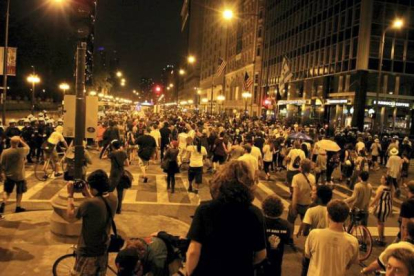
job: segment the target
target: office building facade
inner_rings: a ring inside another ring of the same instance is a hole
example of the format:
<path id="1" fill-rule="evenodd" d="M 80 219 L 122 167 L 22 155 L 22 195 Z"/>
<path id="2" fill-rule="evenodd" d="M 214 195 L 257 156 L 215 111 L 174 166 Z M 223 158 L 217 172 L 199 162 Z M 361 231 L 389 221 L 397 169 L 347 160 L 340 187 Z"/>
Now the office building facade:
<path id="1" fill-rule="evenodd" d="M 400 0 L 389 1 L 383 0 L 268 0 L 266 4 L 265 27 L 265 41 L 262 77 L 262 88 L 265 94 L 276 106 L 277 115 L 288 121 L 300 121 L 306 124 L 325 122 L 334 127 L 353 126 L 361 129 L 372 128 L 376 116 L 382 129 L 400 132 L 409 129 L 413 130 L 414 76 L 414 56 L 412 52 L 414 48 L 414 1 Z M 293 76 L 289 83 L 281 87 L 282 62 L 286 58 Z M 384 45 L 381 84 L 378 90 L 379 63 L 381 56 L 380 40 L 384 30 L 386 35 Z M 402 19 L 405 23 L 399 31 L 389 28 L 396 18 Z M 377 90 L 379 92 L 377 113 Z M 272 113 L 270 109 L 262 112 Z"/>

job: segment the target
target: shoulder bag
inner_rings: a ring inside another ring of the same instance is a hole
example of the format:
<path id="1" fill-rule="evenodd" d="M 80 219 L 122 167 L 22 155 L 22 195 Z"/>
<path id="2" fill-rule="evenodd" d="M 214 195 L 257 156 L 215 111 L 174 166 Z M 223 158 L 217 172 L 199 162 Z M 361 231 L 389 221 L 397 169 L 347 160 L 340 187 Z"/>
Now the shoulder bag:
<path id="1" fill-rule="evenodd" d="M 108 252 L 119 252 L 120 250 L 123 246 L 125 242 L 123 238 L 119 235 L 117 234 L 117 230 L 116 225 L 113 219 L 111 210 L 110 209 L 109 205 L 105 199 L 101 196 L 101 197 L 105 204 L 107 211 L 108 215 L 108 219 L 112 220 L 111 221 L 112 228 L 113 234 L 110 235 L 110 239 L 108 248 Z"/>
<path id="2" fill-rule="evenodd" d="M 116 160 L 116 156 L 114 156 L 114 159 L 116 163 L 119 168 L 122 168 L 122 172 L 118 185 L 120 185 L 120 187 L 124 189 L 128 189 L 132 187 L 133 177 L 133 176 L 130 172 L 120 165 L 117 159 Z"/>

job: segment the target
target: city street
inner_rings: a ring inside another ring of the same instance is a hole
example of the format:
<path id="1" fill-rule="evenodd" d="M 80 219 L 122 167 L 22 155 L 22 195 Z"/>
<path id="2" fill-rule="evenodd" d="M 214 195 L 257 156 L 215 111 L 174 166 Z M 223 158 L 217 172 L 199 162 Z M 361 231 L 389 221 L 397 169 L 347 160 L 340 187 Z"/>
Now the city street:
<path id="1" fill-rule="evenodd" d="M 28 164 L 27 169 L 28 192 L 23 197 L 23 206 L 29 211 L 19 214 L 13 214 L 14 208 L 14 195 L 12 195 L 10 203 L 6 208 L 5 219 L 0 222 L 0 248 L 5 251 L 0 254 L 0 271 L 7 271 L 12 269 L 13 273 L 7 275 L 24 275 L 27 271 L 27 265 L 21 266 L 23 261 L 32 265 L 34 275 L 45 275 L 42 271 L 49 271 L 56 258 L 70 251 L 70 245 L 54 240 L 50 233 L 51 200 L 59 194 L 66 192 L 65 183 L 61 177 L 42 182 L 37 181 L 33 174 L 33 166 Z M 116 218 L 120 232 L 126 237 L 147 236 L 156 231 L 165 230 L 177 235 L 186 235 L 194 211 L 200 202 L 210 199 L 208 184 L 211 174 L 205 172 L 203 184 L 198 195 L 187 192 L 188 183 L 186 172 L 182 172 L 177 176 L 176 191 L 173 195 L 166 191 L 165 175 L 157 164 L 150 164 L 148 183 L 143 183 L 140 178 L 140 170 L 136 161 L 128 168 L 135 178 L 131 189 L 127 190 L 123 205 L 123 213 Z M 272 181 L 261 180 L 258 185 L 254 204 L 260 207 L 262 201 L 267 195 L 275 194 L 281 198 L 285 207 L 285 213 L 281 216 L 286 218 L 286 211 L 290 203 L 287 185 L 283 184 L 285 171 L 272 176 Z M 295 241 L 298 251 L 293 251 L 290 247 L 286 247 L 286 255 L 284 259 L 284 275 L 299 275 L 303 248 L 305 239 L 301 237 Z M 397 221 L 399 209 L 403 196 L 400 200 L 396 200 L 394 204 L 393 216 L 387 221 L 385 233 L 388 242 L 392 241 L 398 232 L 398 225 Z M 89 150 L 93 157 L 93 164 L 88 168 L 89 172 L 99 168 L 109 172 L 110 164 L 108 160 L 99 160 L 97 150 Z M 338 184 L 334 192 L 334 198 L 344 199 L 352 192 L 342 184 Z M 380 174 L 384 171 L 371 172 L 370 182 L 374 187 L 378 186 Z M 376 222 L 371 216 L 369 223 L 369 229 L 373 237 L 377 236 Z M 379 247 L 375 247 L 369 261 L 375 260 L 383 249 Z M 358 275 L 360 267 L 354 266 L 350 275 Z M 299 218 L 295 226 L 297 232 L 299 224 Z M 45 252 L 42 254 L 34 254 L 34 252 Z M 412 166 L 410 171 L 414 171 Z"/>

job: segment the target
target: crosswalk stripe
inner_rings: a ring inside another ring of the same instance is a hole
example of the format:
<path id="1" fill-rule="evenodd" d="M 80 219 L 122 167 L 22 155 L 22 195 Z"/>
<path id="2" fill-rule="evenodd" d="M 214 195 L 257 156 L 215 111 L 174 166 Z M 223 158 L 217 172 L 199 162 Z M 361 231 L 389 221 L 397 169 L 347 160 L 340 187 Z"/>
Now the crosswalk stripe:
<path id="1" fill-rule="evenodd" d="M 124 191 L 124 196 L 123 203 L 128 203 L 135 202 L 135 199 L 137 194 L 137 190 L 127 189 L 125 190 Z"/>
<path id="2" fill-rule="evenodd" d="M 38 192 L 48 185 L 48 184 L 54 180 L 55 180 L 55 178 L 51 178 L 43 182 L 38 183 L 40 184 L 35 185 L 29 189 L 28 190 L 27 192 L 23 194 L 23 200 L 28 200 Z"/>
<path id="3" fill-rule="evenodd" d="M 278 195 L 272 190 L 265 185 L 263 183 L 259 182 L 258 187 L 260 189 L 266 193 L 266 194 L 271 195 L 275 195 L 279 198 L 280 198 L 286 210 L 287 210 L 288 206 L 289 208 L 290 203 Z"/>
<path id="4" fill-rule="evenodd" d="M 157 202 L 164 204 L 171 202 L 169 200 L 168 193 L 166 189 L 165 180 L 164 181 L 165 176 L 163 175 L 157 175 L 156 178 L 157 199 Z"/>
<path id="5" fill-rule="evenodd" d="M 384 236 L 389 237 L 396 237 L 399 232 L 400 229 L 397 227 L 385 227 L 384 232 Z M 376 227 L 370 227 L 369 225 L 368 229 L 371 234 L 372 237 L 378 237 L 378 228 Z M 297 233 L 299 229 L 300 225 L 295 225 L 294 228 L 294 233 Z"/>

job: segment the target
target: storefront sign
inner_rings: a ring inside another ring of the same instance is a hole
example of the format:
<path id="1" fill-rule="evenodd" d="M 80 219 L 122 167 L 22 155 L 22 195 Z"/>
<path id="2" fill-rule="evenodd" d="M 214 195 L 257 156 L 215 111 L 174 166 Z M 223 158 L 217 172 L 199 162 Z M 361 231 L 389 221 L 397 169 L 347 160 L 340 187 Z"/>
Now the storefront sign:
<path id="1" fill-rule="evenodd" d="M 279 105 L 303 105 L 307 103 L 307 101 L 305 100 L 280 100 L 276 103 Z"/>
<path id="2" fill-rule="evenodd" d="M 348 104 L 348 99 L 327 99 L 326 102 L 326 104 L 330 105 L 331 103 L 332 105 L 339 104 Z"/>
<path id="3" fill-rule="evenodd" d="M 384 106 L 397 107 L 405 107 L 409 108 L 411 104 L 403 102 L 386 101 L 378 101 L 378 105 Z M 374 99 L 373 104 L 376 105 L 376 101 Z"/>

